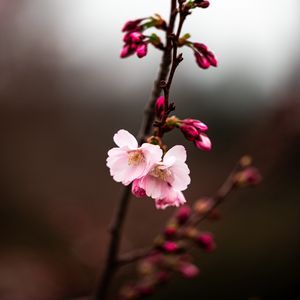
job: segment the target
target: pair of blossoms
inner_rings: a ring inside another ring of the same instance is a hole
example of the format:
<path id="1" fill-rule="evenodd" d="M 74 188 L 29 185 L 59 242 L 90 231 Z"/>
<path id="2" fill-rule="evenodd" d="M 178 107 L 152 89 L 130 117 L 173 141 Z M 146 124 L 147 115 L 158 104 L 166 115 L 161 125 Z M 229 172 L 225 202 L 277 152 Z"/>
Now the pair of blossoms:
<path id="1" fill-rule="evenodd" d="M 190 171 L 186 163 L 187 155 L 184 146 L 180 145 L 176 145 L 170 149 L 164 154 L 160 146 L 149 143 L 144 143 L 139 147 L 137 141 L 134 136 L 124 129 L 120 129 L 113 137 L 115 143 L 118 147 L 113 148 L 108 151 L 107 166 L 109 167 L 111 175 L 116 182 L 121 182 L 126 186 L 132 183 L 132 194 L 139 198 L 146 196 L 153 198 L 157 209 L 164 209 L 170 206 L 178 206 L 183 205 L 186 201 L 183 192 L 191 182 L 189 175 Z M 188 119 L 180 121 L 180 129 L 188 140 L 194 142 L 195 146 L 201 150 L 208 151 L 211 149 L 211 143 L 208 137 L 202 131 L 207 131 L 207 126 L 198 120 Z M 194 126 L 202 126 L 201 130 Z"/>
<path id="2" fill-rule="evenodd" d="M 113 137 L 114 141 L 118 147 L 113 148 L 108 151 L 107 165 L 110 169 L 110 173 L 116 182 L 121 182 L 125 185 L 132 183 L 132 193 L 137 197 L 142 197 L 147 196 L 153 198 L 157 209 L 164 209 L 169 206 L 174 206 L 178 207 L 186 202 L 185 198 L 182 191 L 185 190 L 191 181 L 189 174 L 190 170 L 185 162 L 187 157 L 185 148 L 181 145 L 177 145 L 168 150 L 164 155 L 160 146 L 148 143 L 144 143 L 139 147 L 137 141 L 134 136 L 125 130 L 121 129 Z"/>

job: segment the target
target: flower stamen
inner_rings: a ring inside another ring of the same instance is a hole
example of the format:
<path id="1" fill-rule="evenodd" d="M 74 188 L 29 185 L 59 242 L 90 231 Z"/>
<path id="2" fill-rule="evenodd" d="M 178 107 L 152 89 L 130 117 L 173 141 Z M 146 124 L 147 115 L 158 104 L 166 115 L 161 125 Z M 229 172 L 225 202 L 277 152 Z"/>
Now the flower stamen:
<path id="1" fill-rule="evenodd" d="M 144 162 L 145 160 L 145 158 L 142 151 L 138 150 L 133 150 L 128 152 L 128 165 L 131 166 L 136 166 Z"/>

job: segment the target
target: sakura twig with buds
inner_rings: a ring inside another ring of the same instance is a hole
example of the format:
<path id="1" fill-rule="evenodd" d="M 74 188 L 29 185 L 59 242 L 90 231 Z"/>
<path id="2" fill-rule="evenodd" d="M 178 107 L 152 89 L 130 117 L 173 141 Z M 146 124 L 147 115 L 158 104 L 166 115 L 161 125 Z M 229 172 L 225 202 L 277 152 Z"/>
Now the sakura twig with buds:
<path id="1" fill-rule="evenodd" d="M 222 204 L 232 191 L 242 187 L 255 186 L 260 183 L 261 177 L 257 169 L 251 166 L 251 158 L 248 156 L 243 156 L 239 161 L 235 167 L 218 190 L 213 197 L 204 197 L 198 200 L 195 204 L 193 210 L 188 219 L 181 228 L 181 231 L 176 230 L 179 237 L 182 236 L 182 230 L 187 227 L 194 227 L 198 226 L 201 222 L 210 217 L 212 217 L 217 207 Z M 124 254 L 120 256 L 118 260 L 118 264 L 123 265 L 139 260 L 147 256 L 156 246 L 142 249 L 138 249 Z M 172 219 L 176 218 L 176 213 L 169 221 L 168 223 L 172 223 Z"/>
<path id="2" fill-rule="evenodd" d="M 173 272 L 178 272 L 185 278 L 193 278 L 199 275 L 199 269 L 193 262 L 193 257 L 189 253 L 194 246 L 197 246 L 205 252 L 212 252 L 216 247 L 214 239 L 211 233 L 199 230 L 199 224 L 206 219 L 215 219 L 218 214 L 216 209 L 229 195 L 234 190 L 245 187 L 255 186 L 260 183 L 261 177 L 257 169 L 253 167 L 249 156 L 244 156 L 239 161 L 233 170 L 213 197 L 203 197 L 196 201 L 193 207 L 185 206 L 181 207 L 169 221 L 161 234 L 156 238 L 152 247 L 144 249 L 135 250 L 120 256 L 118 263 L 122 266 L 139 260 L 137 271 L 139 276 L 136 282 L 124 286 L 121 291 L 121 299 L 127 300 L 140 298 L 153 293 L 159 284 L 168 282 Z"/>
<path id="3" fill-rule="evenodd" d="M 125 187 L 121 200 L 117 208 L 110 230 L 111 236 L 108 248 L 103 274 L 95 296 L 95 300 L 105 300 L 113 277 L 118 268 L 127 262 L 142 258 L 145 254 L 144 250 L 137 252 L 135 256 L 119 257 L 119 249 L 122 230 L 128 208 L 130 195 L 141 197 L 147 196 L 153 199 L 157 209 L 165 209 L 171 206 L 179 207 L 185 204 L 186 200 L 182 192 L 186 190 L 191 181 L 190 176 L 190 171 L 186 163 L 187 153 L 183 145 L 176 145 L 169 149 L 163 141 L 164 134 L 176 129 L 180 129 L 186 139 L 192 142 L 200 150 L 209 151 L 213 146 L 207 134 L 208 126 L 199 120 L 190 118 L 182 119 L 170 114 L 175 110 L 175 104 L 170 101 L 170 91 L 174 76 L 178 66 L 183 59 L 182 53 L 178 54 L 178 48 L 185 46 L 193 50 L 197 65 L 201 68 L 217 67 L 217 61 L 214 55 L 204 44 L 190 41 L 190 34 L 180 35 L 187 16 L 196 8 L 205 8 L 209 7 L 209 2 L 201 0 L 171 0 L 170 16 L 168 23 L 159 15 L 129 21 L 123 26 L 124 38 L 124 45 L 121 52 L 120 57 L 125 58 L 135 54 L 140 58 L 147 56 L 149 44 L 163 52 L 162 59 L 157 79 L 156 79 L 150 100 L 145 109 L 145 116 L 138 134 L 138 139 L 122 128 L 113 137 L 114 141 L 117 146 L 108 151 L 107 165 L 114 180 L 122 183 Z M 154 261 L 155 268 L 161 272 L 159 277 L 164 278 L 163 273 L 168 273 L 169 267 L 161 266 L 161 261 L 157 259 L 157 254 L 164 258 L 164 253 L 178 254 L 183 249 L 179 244 L 188 237 L 186 230 L 195 227 L 201 217 L 194 212 L 187 206 L 183 206 L 176 214 L 174 224 L 165 233 L 166 239 L 161 243 L 157 242 L 155 248 L 144 258 Z M 187 277 L 195 276 L 198 269 L 187 260 L 183 255 L 179 256 L 182 273 Z M 213 248 L 213 238 L 208 234 L 199 234 L 196 241 L 208 250 Z M 124 299 L 133 299 L 147 293 L 147 288 L 138 290 L 132 289 L 122 294 Z M 164 44 L 156 33 L 146 34 L 149 29 L 162 30 L 165 34 Z M 215 198 L 215 203 L 211 203 L 211 211 L 226 194 L 218 194 Z M 176 17 L 180 17 L 175 31 Z M 208 209 L 207 215 L 202 215 L 203 219 L 211 213 Z M 150 281 L 156 283 L 152 276 Z"/>

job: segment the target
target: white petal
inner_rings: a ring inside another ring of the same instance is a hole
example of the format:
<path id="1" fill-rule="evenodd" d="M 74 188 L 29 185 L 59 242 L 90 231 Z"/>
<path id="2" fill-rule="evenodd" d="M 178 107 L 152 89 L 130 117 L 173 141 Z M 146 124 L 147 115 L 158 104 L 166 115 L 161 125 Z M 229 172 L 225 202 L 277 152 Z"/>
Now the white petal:
<path id="1" fill-rule="evenodd" d="M 144 143 L 141 147 L 142 150 L 146 160 L 147 165 L 145 169 L 145 174 L 143 175 L 146 175 L 155 164 L 161 161 L 162 155 L 163 153 L 161 149 L 158 145 L 153 145 L 148 143 Z"/>
<path id="2" fill-rule="evenodd" d="M 185 162 L 187 157 L 186 151 L 183 145 L 177 145 L 168 150 L 164 157 L 164 163 L 165 161 L 165 160 L 169 160 L 171 156 L 176 157 L 176 160 L 180 161 Z"/>
<path id="3" fill-rule="evenodd" d="M 121 129 L 114 135 L 113 139 L 117 146 L 122 147 L 126 146 L 130 148 L 131 149 L 135 149 L 138 147 L 138 143 L 135 137 L 127 131 L 123 129 Z"/>
<path id="4" fill-rule="evenodd" d="M 185 190 L 190 183 L 191 181 L 189 174 L 189 169 L 185 163 L 178 163 L 171 167 L 171 169 L 173 177 L 172 186 L 173 188 L 179 191 Z"/>

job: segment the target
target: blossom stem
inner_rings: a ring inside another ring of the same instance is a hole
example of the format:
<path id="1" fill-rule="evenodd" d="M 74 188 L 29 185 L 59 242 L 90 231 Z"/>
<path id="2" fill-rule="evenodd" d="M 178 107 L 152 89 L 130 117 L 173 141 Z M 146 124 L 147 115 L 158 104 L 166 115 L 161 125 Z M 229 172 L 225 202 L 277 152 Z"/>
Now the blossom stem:
<path id="1" fill-rule="evenodd" d="M 131 192 L 131 185 L 126 187 L 125 187 L 120 201 L 116 210 L 110 231 L 111 236 L 107 251 L 104 269 L 94 297 L 95 300 L 103 300 L 107 299 L 109 288 L 114 275 L 120 265 L 118 262 L 118 257 L 121 235 L 123 226 L 128 209 Z M 166 79 L 169 73 L 171 62 L 172 64 L 172 42 L 169 36 L 173 33 L 177 12 L 176 0 L 171 0 L 171 6 L 169 24 L 166 33 L 166 47 L 163 54 L 157 79 L 154 84 L 154 86 L 150 100 L 145 109 L 145 115 L 138 135 L 138 139 L 140 143 L 144 141 L 147 135 L 150 133 L 154 119 L 155 114 L 154 113 L 156 99 L 160 95 L 161 89 L 160 82 Z"/>
<path id="2" fill-rule="evenodd" d="M 177 15 L 177 9 L 176 0 L 171 0 L 171 5 L 169 21 L 168 27 L 166 31 L 166 46 L 162 58 L 158 75 L 155 81 L 150 100 L 146 106 L 144 112 L 144 116 L 140 130 L 138 134 L 138 141 L 143 142 L 146 136 L 151 132 L 153 123 L 155 116 L 154 112 L 155 108 L 155 104 L 157 99 L 160 95 L 162 89 L 161 84 L 162 81 L 165 81 L 169 73 L 172 60 L 172 41 L 170 37 L 174 30 L 175 23 Z"/>
<path id="3" fill-rule="evenodd" d="M 164 92 L 165 103 L 164 104 L 164 115 L 162 118 L 161 122 L 161 126 L 163 126 L 168 116 L 170 111 L 169 106 L 169 98 L 170 90 L 173 78 L 175 74 L 175 72 L 178 66 L 183 59 L 182 54 L 177 55 L 178 47 L 178 43 L 183 24 L 186 18 L 186 14 L 182 9 L 182 3 L 183 2 L 179 1 L 179 9 L 180 17 L 176 35 L 172 34 L 168 36 L 168 38 L 172 46 L 170 47 L 173 49 L 172 54 L 172 64 L 170 72 L 168 78 L 167 82 L 163 81 L 161 81 L 160 85 L 162 88 Z M 160 129 L 158 134 L 161 138 L 164 132 Z"/>

